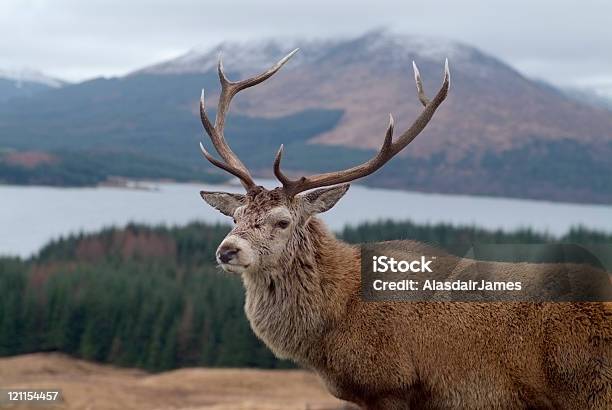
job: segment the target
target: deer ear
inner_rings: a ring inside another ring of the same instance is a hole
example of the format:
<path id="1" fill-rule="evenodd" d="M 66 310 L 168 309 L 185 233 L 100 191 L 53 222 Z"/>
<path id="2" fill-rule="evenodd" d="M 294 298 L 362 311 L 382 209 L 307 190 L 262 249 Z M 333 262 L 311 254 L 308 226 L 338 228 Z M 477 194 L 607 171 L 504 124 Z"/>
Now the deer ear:
<path id="1" fill-rule="evenodd" d="M 349 184 L 334 186 L 334 187 L 318 189 L 303 195 L 307 210 L 311 214 L 321 213 L 331 209 L 348 190 L 350 186 Z"/>
<path id="2" fill-rule="evenodd" d="M 200 191 L 200 194 L 206 203 L 215 208 L 225 215 L 232 217 L 236 209 L 245 204 L 245 195 L 232 193 Z"/>

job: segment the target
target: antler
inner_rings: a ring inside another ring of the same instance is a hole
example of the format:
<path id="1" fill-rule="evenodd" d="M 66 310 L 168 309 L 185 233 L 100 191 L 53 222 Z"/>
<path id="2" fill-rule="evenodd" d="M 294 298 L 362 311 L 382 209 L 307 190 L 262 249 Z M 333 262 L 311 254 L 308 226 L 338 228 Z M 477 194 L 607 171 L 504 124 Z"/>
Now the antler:
<path id="1" fill-rule="evenodd" d="M 380 168 L 410 143 L 425 127 L 431 119 L 435 111 L 447 96 L 450 83 L 450 73 L 447 59 L 445 63 L 444 79 L 441 88 L 431 101 L 425 96 L 419 71 L 415 63 L 413 65 L 418 97 L 425 108 L 410 127 L 394 143 L 392 140 L 394 124 L 393 117 L 389 115 L 389 123 L 383 144 L 376 156 L 364 163 L 346 170 L 326 173 L 306 177 L 304 176 L 296 180 L 291 180 L 281 171 L 280 166 L 283 150 L 282 144 L 276 155 L 274 163 L 274 172 L 278 180 L 283 184 L 283 188 L 289 196 L 314 188 L 333 185 L 348 182 L 371 174 Z"/>
<path id="2" fill-rule="evenodd" d="M 224 72 L 221 57 L 219 57 L 218 68 L 218 73 L 221 85 L 221 93 L 219 99 L 214 125 L 211 122 L 207 115 L 205 107 L 204 90 L 202 90 L 200 101 L 200 115 L 202 123 L 216 150 L 224 162 L 217 160 L 206 150 L 200 141 L 200 148 L 204 156 L 214 165 L 226 171 L 239 178 L 242 184 L 247 191 L 256 186 L 256 185 L 247 168 L 238 157 L 231 149 L 225 140 L 224 131 L 225 120 L 232 98 L 240 91 L 258 84 L 266 80 L 276 73 L 299 49 L 295 49 L 290 53 L 279 61 L 272 67 L 263 73 L 251 78 L 236 82 L 229 81 Z"/>

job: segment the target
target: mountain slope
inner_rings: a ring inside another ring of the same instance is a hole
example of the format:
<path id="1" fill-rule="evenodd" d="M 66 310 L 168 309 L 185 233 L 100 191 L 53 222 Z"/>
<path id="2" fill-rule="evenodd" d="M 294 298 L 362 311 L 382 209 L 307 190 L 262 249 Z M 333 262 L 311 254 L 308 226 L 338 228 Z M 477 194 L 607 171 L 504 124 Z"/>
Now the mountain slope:
<path id="1" fill-rule="evenodd" d="M 484 146 L 495 146 L 500 150 L 517 147 L 536 136 L 547 140 L 578 139 L 584 142 L 612 141 L 612 116 L 608 111 L 595 109 L 567 98 L 553 88 L 528 79 L 504 63 L 467 45 L 436 39 L 396 35 L 381 30 L 353 39 L 331 42 L 306 42 L 302 49 L 273 80 L 244 93 L 237 108 L 238 112 L 256 116 L 274 117 L 315 107 L 341 109 L 346 112 L 337 128 L 316 138 L 316 142 L 374 149 L 381 143 L 389 111 L 395 115 L 399 130 L 408 127 L 421 108 L 416 97 L 411 65 L 414 59 L 418 64 L 428 93 L 433 95 L 441 83 L 444 58 L 449 57 L 453 82 L 449 97 L 423 135 L 412 144 L 409 153 L 420 156 L 447 151 L 450 144 L 459 154 Z M 263 44 L 222 44 L 208 52 L 193 51 L 175 60 L 141 70 L 148 73 L 209 73 L 214 67 L 219 51 L 223 50 L 225 68 L 237 78 L 252 74 L 283 56 L 298 42 L 285 44 L 272 42 Z"/>
<path id="2" fill-rule="evenodd" d="M 198 147 L 198 141 L 202 139 L 202 127 L 196 115 L 199 87 L 216 85 L 216 75 L 162 75 L 144 74 L 122 78 L 99 78 L 38 95 L 35 106 L 30 99 L 13 100 L 10 104 L 0 104 L 0 179 L 10 183 L 41 183 L 40 174 L 49 175 L 48 169 L 16 167 L 11 159 L 16 154 L 11 150 L 26 151 L 45 151 L 57 159 L 52 175 L 65 174 L 67 184 L 76 185 L 102 181 L 105 177 L 120 176 L 158 178 L 219 180 L 219 172 L 203 159 Z M 320 109 L 304 111 L 284 117 L 271 119 L 232 115 L 227 128 L 230 135 L 237 135 L 242 142 L 237 152 L 251 157 L 250 165 L 270 164 L 274 151 L 282 141 L 287 142 L 284 131 L 289 131 L 298 145 L 325 130 L 334 128 L 342 112 Z M 130 162 L 139 172 L 132 172 L 123 165 Z M 74 172 L 91 174 L 92 178 L 73 176 Z M 156 163 L 160 166 L 157 173 L 153 168 Z M 102 162 L 103 173 L 97 165 Z M 97 167 L 93 170 L 87 170 L 88 166 Z M 79 152 L 83 160 L 79 164 Z M 62 181 L 54 178 L 54 184 Z"/>
<path id="3" fill-rule="evenodd" d="M 0 69 L 0 103 L 15 97 L 30 97 L 40 92 L 58 88 L 65 84 L 63 81 L 47 76 L 35 70 L 4 70 Z"/>
<path id="4" fill-rule="evenodd" d="M 562 90 L 567 97 L 575 100 L 581 103 L 585 103 L 597 108 L 602 108 L 612 112 L 612 91 L 604 89 L 602 92 L 596 92 L 595 90 L 583 87 L 569 87 Z"/>
<path id="5" fill-rule="evenodd" d="M 211 49 L 197 48 L 176 59 L 144 68 L 122 78 L 98 79 L 40 94 L 34 111 L 30 100 L 0 105 L 0 147 L 20 149 L 117 151 L 149 156 L 190 166 L 194 176 L 217 171 L 204 163 L 196 148 L 203 133 L 197 117 L 198 90 L 204 86 L 212 116 L 219 88 L 214 66 L 221 49 L 229 79 L 243 78 L 264 69 L 298 44 L 302 50 L 273 79 L 237 95 L 227 127 L 228 140 L 256 174 L 270 176 L 273 156 L 280 143 L 286 143 L 285 167 L 289 172 L 320 171 L 349 166 L 370 157 L 382 141 L 389 111 L 396 117 L 396 135 L 409 126 L 420 111 L 411 70 L 412 59 L 418 62 L 428 94 L 433 95 L 441 83 L 444 58 L 449 57 L 452 79 L 450 95 L 425 131 L 396 159 L 364 182 L 381 186 L 428 191 L 513 196 L 555 200 L 612 203 L 612 116 L 609 111 L 573 100 L 551 86 L 527 78 L 499 60 L 465 44 L 436 39 L 399 35 L 377 30 L 355 38 L 323 40 L 258 41 L 243 43 L 224 43 Z"/>

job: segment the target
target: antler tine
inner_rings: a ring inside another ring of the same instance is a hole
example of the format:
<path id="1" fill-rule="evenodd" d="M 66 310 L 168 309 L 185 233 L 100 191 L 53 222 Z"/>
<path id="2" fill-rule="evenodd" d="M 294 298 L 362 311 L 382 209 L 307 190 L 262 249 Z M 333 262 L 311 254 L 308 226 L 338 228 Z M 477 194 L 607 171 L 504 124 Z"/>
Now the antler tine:
<path id="1" fill-rule="evenodd" d="M 423 86 L 419 70 L 414 60 L 412 63 L 414 72 L 414 76 L 417 89 L 417 94 L 422 105 L 426 107 L 429 102 L 429 100 L 426 96 L 423 89 Z"/>
<path id="2" fill-rule="evenodd" d="M 214 165 L 228 172 L 237 177 L 242 181 L 246 181 L 250 179 L 250 175 L 246 174 L 239 169 L 233 168 L 225 163 L 214 158 L 205 148 L 200 141 L 200 149 L 205 158 Z"/>
<path id="3" fill-rule="evenodd" d="M 284 146 L 285 145 L 281 144 L 277 153 L 275 157 L 273 169 L 274 173 L 277 178 L 282 184 L 283 186 L 287 186 L 291 184 L 291 180 L 285 176 L 282 172 L 280 168 L 280 164 L 282 157 Z"/>
<path id="4" fill-rule="evenodd" d="M 202 152 L 206 159 L 214 165 L 226 171 L 239 178 L 243 186 L 247 191 L 256 185 L 246 167 L 235 154 L 226 142 L 222 131 L 212 124 L 206 112 L 204 89 L 202 91 L 200 101 L 200 113 L 201 121 L 206 132 L 209 136 L 216 150 L 225 162 L 218 161 L 204 149 L 203 145 L 200 141 L 200 147 Z"/>
<path id="5" fill-rule="evenodd" d="M 217 70 L 222 87 L 221 96 L 219 102 L 219 108 L 216 115 L 215 122 L 215 127 L 223 128 L 226 114 L 230 102 L 234 95 L 240 91 L 258 84 L 266 80 L 279 71 L 282 66 L 295 54 L 300 50 L 296 48 L 280 60 L 273 66 L 264 72 L 258 75 L 241 81 L 233 82 L 228 79 L 224 71 L 221 55 L 219 57 Z M 222 103 L 222 100 L 227 100 Z"/>
<path id="6" fill-rule="evenodd" d="M 421 78 L 415 63 L 413 64 L 419 99 L 425 107 L 421 113 L 410 127 L 393 143 L 392 137 L 394 126 L 393 118 L 390 114 L 389 123 L 384 141 L 376 156 L 362 164 L 345 170 L 320 174 L 307 177 L 302 177 L 296 180 L 289 179 L 281 172 L 280 165 L 283 149 L 282 145 L 277 154 L 274 163 L 274 172 L 289 196 L 293 196 L 300 192 L 319 187 L 333 185 L 348 182 L 371 174 L 380 168 L 416 138 L 428 123 L 439 106 L 447 96 L 450 84 L 450 73 L 447 60 L 446 59 L 444 78 L 441 88 L 432 100 L 427 99 L 424 93 Z"/>
<path id="7" fill-rule="evenodd" d="M 210 120 L 206 112 L 204 93 L 203 89 L 200 100 L 200 115 L 202 123 L 216 150 L 224 161 L 224 163 L 215 159 L 205 150 L 202 144 L 200 144 L 204 156 L 212 163 L 216 166 L 238 177 L 244 187 L 247 191 L 251 189 L 256 185 L 248 170 L 244 164 L 239 158 L 231 149 L 225 140 L 224 131 L 224 127 L 226 116 L 232 99 L 239 91 L 256 85 L 266 80 L 276 73 L 299 49 L 295 49 L 266 71 L 256 76 L 241 81 L 233 82 L 228 79 L 224 72 L 221 56 L 219 56 L 218 69 L 218 73 L 221 85 L 221 90 L 214 125 Z"/>
<path id="8" fill-rule="evenodd" d="M 308 177 L 303 176 L 295 181 L 290 179 L 280 170 L 280 163 L 283 151 L 282 144 L 276 156 L 274 164 L 274 172 L 276 177 L 282 184 L 284 189 L 289 196 L 293 196 L 300 192 L 318 187 L 338 184 L 351 181 L 366 175 L 362 175 L 364 168 L 372 169 L 368 174 L 373 172 L 384 164 L 387 160 L 393 146 L 392 140 L 394 128 L 394 121 L 393 116 L 389 113 L 389 122 L 384 141 L 376 156 L 365 163 L 361 165 L 342 171 L 326 173 Z"/>
<path id="9" fill-rule="evenodd" d="M 202 89 L 200 98 L 199 107 L 201 120 L 206 132 L 209 136 L 213 134 L 215 132 L 214 127 L 211 123 L 206 112 L 205 103 L 205 93 L 204 89 Z"/>
<path id="10" fill-rule="evenodd" d="M 448 59 L 445 60 L 444 76 L 442 85 L 435 97 L 425 105 L 425 107 L 421 113 L 409 128 L 397 140 L 394 144 L 392 151 L 394 155 L 401 151 L 406 146 L 416 138 L 429 122 L 433 116 L 433 115 L 442 102 L 446 99 L 450 85 L 450 73 Z"/>

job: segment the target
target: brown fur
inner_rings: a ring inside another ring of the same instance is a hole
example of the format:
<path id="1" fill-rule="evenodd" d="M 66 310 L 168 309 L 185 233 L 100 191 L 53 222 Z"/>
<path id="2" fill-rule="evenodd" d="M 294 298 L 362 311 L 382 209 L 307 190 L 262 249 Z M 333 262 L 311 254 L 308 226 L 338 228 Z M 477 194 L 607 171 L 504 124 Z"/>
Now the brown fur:
<path id="1" fill-rule="evenodd" d="M 366 302 L 360 296 L 360 249 L 337 240 L 317 218 L 304 211 L 308 201 L 302 196 L 289 200 L 271 191 L 263 191 L 251 198 L 246 198 L 234 232 L 248 236 L 250 242 L 275 241 L 274 233 L 262 238 L 255 231 L 271 207 L 286 206 L 294 217 L 291 233 L 279 254 L 272 258 L 262 256 L 258 266 L 242 274 L 246 292 L 245 311 L 254 331 L 278 357 L 291 359 L 317 372 L 334 395 L 369 409 L 612 409 L 612 305 L 608 303 L 570 303 Z M 413 243 L 414 252 L 422 252 L 425 245 Z M 457 263 L 439 258 L 439 269 L 445 269 L 444 263 Z"/>

